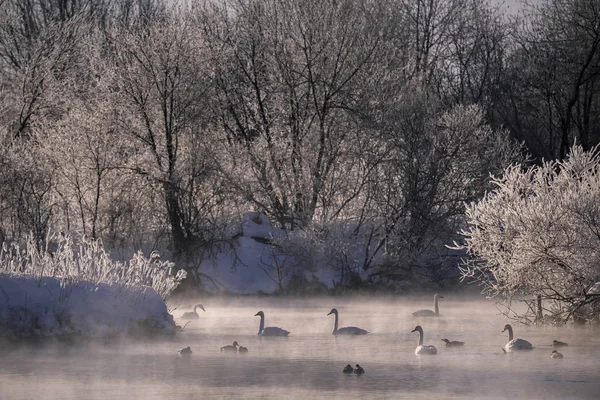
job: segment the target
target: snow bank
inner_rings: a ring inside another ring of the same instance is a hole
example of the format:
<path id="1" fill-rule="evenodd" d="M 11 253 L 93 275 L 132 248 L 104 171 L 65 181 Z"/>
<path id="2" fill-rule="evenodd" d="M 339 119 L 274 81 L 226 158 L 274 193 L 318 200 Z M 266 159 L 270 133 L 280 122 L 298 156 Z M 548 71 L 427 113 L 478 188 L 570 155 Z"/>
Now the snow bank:
<path id="1" fill-rule="evenodd" d="M 0 337 L 16 338 L 29 337 L 59 337 L 78 335 L 88 337 L 105 337 L 122 335 L 175 334 L 175 325 L 173 317 L 168 311 L 165 302 L 152 288 L 140 286 L 136 287 L 51 278 L 49 277 L 37 278 L 27 275 L 0 273 Z"/>
<path id="2" fill-rule="evenodd" d="M 240 227 L 233 230 L 232 247 L 218 253 L 214 259 L 207 259 L 202 262 L 199 269 L 223 285 L 226 290 L 240 294 L 253 294 L 258 292 L 273 293 L 279 289 L 280 285 L 285 286 L 294 275 L 303 274 L 310 281 L 314 277 L 328 286 L 332 287 L 332 281 L 339 279 L 339 274 L 326 265 L 321 265 L 316 269 L 312 270 L 304 265 L 302 260 L 280 250 L 274 243 L 286 241 L 286 232 L 274 226 L 265 214 L 257 212 L 248 212 L 242 215 Z"/>

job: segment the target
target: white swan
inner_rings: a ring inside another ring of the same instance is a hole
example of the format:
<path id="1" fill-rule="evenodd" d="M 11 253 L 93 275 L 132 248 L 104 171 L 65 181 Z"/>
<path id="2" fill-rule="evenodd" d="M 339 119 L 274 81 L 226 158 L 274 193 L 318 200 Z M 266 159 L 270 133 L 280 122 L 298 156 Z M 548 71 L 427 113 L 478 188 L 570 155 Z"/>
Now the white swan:
<path id="1" fill-rule="evenodd" d="M 443 296 L 438 296 L 440 295 L 436 294 L 434 296 L 434 311 L 426 309 L 422 309 L 412 313 L 413 316 L 424 317 L 428 317 L 439 316 L 439 312 L 438 301 L 439 298 L 443 298 Z"/>
<path id="2" fill-rule="evenodd" d="M 254 315 L 261 317 L 258 335 L 263 336 L 288 336 L 290 332 L 284 329 L 277 327 L 264 327 L 264 321 L 265 317 L 263 311 L 259 311 Z"/>
<path id="3" fill-rule="evenodd" d="M 338 310 L 334 307 L 327 315 L 335 314 L 334 329 L 332 333 L 334 335 L 363 335 L 368 333 L 368 331 L 354 326 L 338 328 Z"/>
<path id="4" fill-rule="evenodd" d="M 183 313 L 181 317 L 183 319 L 197 319 L 200 317 L 199 316 L 196 310 L 199 308 L 203 311 L 205 312 L 205 310 L 202 304 L 198 304 L 194 306 L 193 311 Z"/>
<path id="5" fill-rule="evenodd" d="M 433 355 L 437 354 L 437 349 L 435 346 L 431 345 L 423 345 L 423 336 L 424 336 L 422 327 L 418 324 L 411 332 L 411 333 L 417 331 L 419 332 L 419 343 L 415 350 L 415 354 L 418 355 L 424 354 L 425 355 Z"/>
<path id="6" fill-rule="evenodd" d="M 513 330 L 510 324 L 506 324 L 502 332 L 508 331 L 509 335 L 509 340 L 504 347 L 505 351 L 508 352 L 524 350 L 530 350 L 534 348 L 531 343 L 523 339 L 518 338 L 513 340 Z"/>

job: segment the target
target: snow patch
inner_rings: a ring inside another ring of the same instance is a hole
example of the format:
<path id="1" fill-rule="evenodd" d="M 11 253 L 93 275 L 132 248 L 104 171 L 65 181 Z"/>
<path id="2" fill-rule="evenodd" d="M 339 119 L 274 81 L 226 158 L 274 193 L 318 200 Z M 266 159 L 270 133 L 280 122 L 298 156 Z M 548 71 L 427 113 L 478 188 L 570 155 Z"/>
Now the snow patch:
<path id="1" fill-rule="evenodd" d="M 165 302 L 151 287 L 143 286 L 134 287 L 46 277 L 38 278 L 28 275 L 0 273 L 0 337 L 18 338 L 25 337 L 63 337 L 73 335 L 89 337 L 105 337 L 136 334 L 175 334 L 175 325 L 173 317 L 168 311 Z"/>

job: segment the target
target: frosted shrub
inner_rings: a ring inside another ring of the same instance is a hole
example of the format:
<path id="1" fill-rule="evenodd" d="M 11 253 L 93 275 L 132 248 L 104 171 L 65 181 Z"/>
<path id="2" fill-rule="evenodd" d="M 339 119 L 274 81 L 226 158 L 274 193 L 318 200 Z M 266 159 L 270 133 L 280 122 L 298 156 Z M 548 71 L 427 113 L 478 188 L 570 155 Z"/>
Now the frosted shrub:
<path id="1" fill-rule="evenodd" d="M 585 294 L 595 281 L 600 280 L 600 160 L 597 149 L 585 153 L 580 146 L 574 146 L 568 158 L 561 162 L 546 162 L 542 165 L 523 169 L 517 164 L 506 169 L 502 177 L 493 179 L 496 189 L 487 194 L 482 200 L 469 205 L 466 210 L 468 228 L 460 233 L 465 237 L 465 242 L 455 247 L 466 249 L 471 258 L 461 271 L 463 279 L 472 279 L 482 284 L 485 294 L 501 299 L 510 315 L 528 321 L 538 317 L 536 307 L 532 307 L 526 312 L 512 310 L 511 302 L 540 296 L 546 314 L 545 321 L 564 322 L 571 318 L 582 320 L 598 318 L 599 309 L 597 301 Z"/>
<path id="2" fill-rule="evenodd" d="M 111 259 L 109 254 L 103 247 L 100 240 L 93 240 L 83 237 L 75 243 L 71 236 L 61 236 L 55 240 L 49 239 L 47 243 L 54 243 L 54 248 L 39 249 L 33 238 L 29 237 L 23 247 L 14 242 L 10 245 L 4 243 L 0 252 L 0 272 L 25 274 L 33 276 L 40 282 L 43 277 L 59 278 L 63 291 L 59 296 L 64 300 L 77 282 L 85 281 L 97 284 L 102 283 L 118 286 L 121 292 L 138 292 L 141 296 L 145 287 L 150 286 L 165 300 L 185 277 L 185 271 L 180 271 L 174 276 L 172 272 L 174 264 L 168 261 L 161 261 L 158 252 L 153 252 L 148 259 L 139 250 L 127 264 Z"/>

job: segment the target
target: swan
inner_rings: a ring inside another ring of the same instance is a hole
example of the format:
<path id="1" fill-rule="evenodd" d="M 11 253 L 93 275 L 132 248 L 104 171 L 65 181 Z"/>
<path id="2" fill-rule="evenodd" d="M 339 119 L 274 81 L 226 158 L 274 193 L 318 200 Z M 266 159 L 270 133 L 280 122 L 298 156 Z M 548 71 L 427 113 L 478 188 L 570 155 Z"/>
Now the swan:
<path id="1" fill-rule="evenodd" d="M 193 311 L 183 313 L 181 317 L 183 319 L 198 319 L 199 317 L 198 313 L 195 311 L 199 308 L 203 311 L 205 312 L 205 310 L 202 304 L 198 304 L 194 306 Z"/>
<path id="2" fill-rule="evenodd" d="M 438 296 L 440 295 L 436 294 L 434 296 L 434 311 L 426 309 L 422 309 L 417 311 L 412 314 L 413 316 L 424 317 L 428 317 L 439 316 L 439 312 L 438 301 L 439 298 L 443 298 L 443 296 Z"/>
<path id="3" fill-rule="evenodd" d="M 551 354 L 550 355 L 551 358 L 556 359 L 562 359 L 564 357 L 563 354 L 562 354 L 556 350 L 553 350 Z"/>
<path id="4" fill-rule="evenodd" d="M 354 373 L 360 375 L 364 374 L 365 372 L 363 368 L 358 364 L 356 364 L 356 368 L 354 369 Z"/>
<path id="5" fill-rule="evenodd" d="M 239 346 L 238 342 L 236 341 L 234 341 L 232 345 L 227 345 L 220 348 L 221 350 L 221 352 L 237 352 L 237 346 Z"/>
<path id="6" fill-rule="evenodd" d="M 552 346 L 555 347 L 564 347 L 568 346 L 568 343 L 562 342 L 557 340 L 553 340 L 553 342 Z"/>
<path id="7" fill-rule="evenodd" d="M 248 352 L 248 348 L 247 348 L 243 346 L 239 346 L 238 351 L 238 353 L 243 354 L 249 353 Z"/>
<path id="8" fill-rule="evenodd" d="M 353 367 L 349 364 L 343 369 L 343 373 L 348 374 L 352 374 L 354 371 Z"/>
<path id="9" fill-rule="evenodd" d="M 183 348 L 177 351 L 180 356 L 190 356 L 192 353 L 191 347 L 190 346 Z"/>
<path id="10" fill-rule="evenodd" d="M 415 350 L 415 354 L 418 355 L 424 354 L 429 355 L 433 355 L 437 354 L 437 349 L 435 346 L 431 345 L 423 345 L 423 336 L 424 336 L 422 327 L 418 324 L 411 332 L 411 333 L 417 331 L 419 332 L 419 344 Z"/>
<path id="11" fill-rule="evenodd" d="M 265 317 L 263 311 L 259 311 L 254 315 L 261 317 L 259 330 L 258 335 L 263 336 L 288 336 L 290 332 L 284 329 L 277 327 L 264 327 L 264 321 Z"/>
<path id="12" fill-rule="evenodd" d="M 507 352 L 525 350 L 530 350 L 534 348 L 531 343 L 523 339 L 518 338 L 513 340 L 513 330 L 510 324 L 506 324 L 502 332 L 508 331 L 509 335 L 509 340 L 504 347 Z"/>
<path id="13" fill-rule="evenodd" d="M 338 310 L 334 307 L 327 315 L 335 314 L 334 329 L 332 333 L 334 335 L 363 335 L 368 333 L 368 331 L 354 326 L 338 328 Z"/>
<path id="14" fill-rule="evenodd" d="M 440 339 L 445 342 L 447 347 L 455 347 L 464 346 L 464 342 L 460 341 L 450 341 L 447 339 Z"/>

